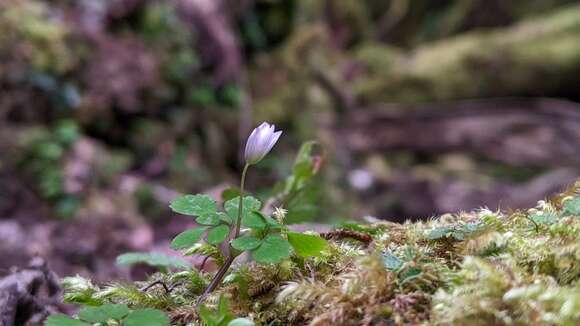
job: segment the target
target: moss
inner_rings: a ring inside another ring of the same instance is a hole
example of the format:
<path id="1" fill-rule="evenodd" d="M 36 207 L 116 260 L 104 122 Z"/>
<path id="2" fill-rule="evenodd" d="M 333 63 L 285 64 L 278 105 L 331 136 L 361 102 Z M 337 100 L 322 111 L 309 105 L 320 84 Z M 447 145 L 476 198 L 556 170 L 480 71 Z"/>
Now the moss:
<path id="1" fill-rule="evenodd" d="M 346 237 L 332 236 L 328 250 L 320 257 L 305 258 L 294 257 L 279 265 L 258 265 L 251 263 L 234 270 L 223 286 L 208 299 L 208 305 L 216 304 L 222 295 L 229 299 L 233 314 L 251 318 L 259 325 L 365 325 L 376 324 L 491 325 L 513 324 L 518 325 L 572 325 L 578 322 L 580 299 L 580 217 L 571 213 L 580 194 L 580 181 L 562 194 L 538 203 L 535 208 L 504 213 L 485 209 L 446 215 L 426 221 L 401 224 L 386 222 L 369 225 L 349 225 L 349 232 L 358 232 L 371 238 L 370 243 Z M 161 308 L 166 310 L 177 325 L 198 320 L 194 302 L 211 276 L 191 270 L 177 273 L 154 274 L 148 282 L 120 285 L 109 285 L 101 289 L 78 279 L 68 282 L 66 298 L 73 302 L 123 302 L 132 306 Z M 171 292 L 157 286 L 143 291 L 138 288 L 161 280 Z M 537 218 L 548 214 L 550 219 Z M 74 284 L 84 285 L 75 290 Z"/>
<path id="2" fill-rule="evenodd" d="M 470 32 L 440 41 L 425 44 L 409 52 L 393 57 L 390 50 L 384 61 L 389 69 L 374 69 L 377 55 L 359 57 L 360 62 L 368 67 L 368 74 L 360 78 L 354 85 L 355 93 L 362 99 L 369 102 L 382 101 L 422 102 L 437 100 L 447 100 L 487 96 L 535 95 L 538 89 L 553 91 L 568 83 L 575 83 L 580 65 L 579 56 L 580 44 L 571 40 L 578 38 L 579 29 L 580 5 L 566 7 L 542 16 L 525 20 L 513 26 L 504 28 Z"/>
<path id="3" fill-rule="evenodd" d="M 71 66 L 71 53 L 66 43 L 70 33 L 62 21 L 53 17 L 49 5 L 38 1 L 25 1 L 13 2 L 9 1 L 5 4 L 0 4 L 0 29 L 2 33 L 0 37 L 0 49 L 11 49 L 15 56 L 20 56 L 24 53 L 24 59 L 29 61 L 30 65 L 35 69 L 45 72 L 61 73 L 66 71 Z"/>

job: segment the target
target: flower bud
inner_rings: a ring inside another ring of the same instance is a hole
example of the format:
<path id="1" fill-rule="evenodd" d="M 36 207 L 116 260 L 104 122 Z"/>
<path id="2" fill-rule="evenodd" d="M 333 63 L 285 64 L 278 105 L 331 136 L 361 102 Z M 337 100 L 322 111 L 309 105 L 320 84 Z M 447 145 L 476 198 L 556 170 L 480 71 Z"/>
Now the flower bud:
<path id="1" fill-rule="evenodd" d="M 278 140 L 282 133 L 282 131 L 275 132 L 275 126 L 264 122 L 260 126 L 254 129 L 248 138 L 245 149 L 245 160 L 247 164 L 252 165 L 257 163 L 262 160 L 265 156 L 272 148 Z"/>

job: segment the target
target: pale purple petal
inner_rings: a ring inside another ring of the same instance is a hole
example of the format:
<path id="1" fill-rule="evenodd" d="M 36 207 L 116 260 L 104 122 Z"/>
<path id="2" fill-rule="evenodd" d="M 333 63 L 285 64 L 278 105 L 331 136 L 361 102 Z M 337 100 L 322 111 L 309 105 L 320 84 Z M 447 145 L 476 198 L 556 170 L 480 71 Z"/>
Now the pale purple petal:
<path id="1" fill-rule="evenodd" d="M 275 132 L 275 125 L 271 125 L 266 122 L 264 122 L 252 131 L 252 132 L 248 138 L 246 145 L 244 156 L 247 164 L 255 164 L 264 158 L 273 147 L 281 135 L 282 131 Z"/>
<path id="2" fill-rule="evenodd" d="M 268 144 L 266 153 L 268 153 L 273 147 L 276 143 L 280 137 L 282 133 L 282 131 L 277 131 L 279 132 L 276 132 L 271 136 L 269 144 Z"/>

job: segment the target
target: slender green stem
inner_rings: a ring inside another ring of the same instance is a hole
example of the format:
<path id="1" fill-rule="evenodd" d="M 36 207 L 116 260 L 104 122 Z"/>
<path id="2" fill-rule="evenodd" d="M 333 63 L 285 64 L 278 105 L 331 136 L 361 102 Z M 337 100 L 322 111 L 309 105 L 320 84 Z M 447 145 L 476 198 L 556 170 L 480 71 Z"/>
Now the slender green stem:
<path id="1" fill-rule="evenodd" d="M 246 163 L 243 169 L 240 185 L 240 197 L 238 211 L 238 215 L 236 223 L 236 229 L 234 235 L 234 239 L 238 237 L 240 232 L 241 225 L 242 219 L 243 203 L 244 191 L 246 174 L 249 167 L 249 164 Z"/>
<path id="2" fill-rule="evenodd" d="M 197 305 L 200 305 L 206 298 L 206 297 L 218 287 L 228 270 L 231 265 L 239 253 L 238 253 L 230 245 L 227 259 L 218 271 L 202 295 L 197 299 Z M 236 239 L 239 235 L 241 227 L 243 206 L 244 189 L 245 185 L 245 180 L 249 164 L 246 163 L 243 169 L 240 185 L 240 193 L 239 200 L 237 221 L 236 222 L 234 235 L 233 239 Z"/>

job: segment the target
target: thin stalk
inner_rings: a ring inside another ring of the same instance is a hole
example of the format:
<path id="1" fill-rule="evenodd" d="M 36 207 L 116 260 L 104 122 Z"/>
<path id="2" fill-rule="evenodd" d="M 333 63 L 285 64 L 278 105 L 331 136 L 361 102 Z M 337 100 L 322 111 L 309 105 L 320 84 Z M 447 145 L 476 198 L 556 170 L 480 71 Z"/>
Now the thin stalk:
<path id="1" fill-rule="evenodd" d="M 240 197 L 238 211 L 238 215 L 236 225 L 236 229 L 234 235 L 234 239 L 238 237 L 240 232 L 241 225 L 242 219 L 243 201 L 245 182 L 245 180 L 248 168 L 249 168 L 249 164 L 246 163 L 243 169 L 240 185 Z"/>
<path id="2" fill-rule="evenodd" d="M 228 256 L 226 260 L 214 277 L 202 295 L 197 299 L 197 305 L 200 305 L 206 299 L 208 295 L 216 289 L 219 285 L 235 259 L 239 253 L 236 253 L 235 249 L 230 246 Z M 240 193 L 239 200 L 237 221 L 236 222 L 234 235 L 233 239 L 236 239 L 239 235 L 241 227 L 243 206 L 244 189 L 245 185 L 245 180 L 249 164 L 246 163 L 243 169 L 240 185 Z"/>

